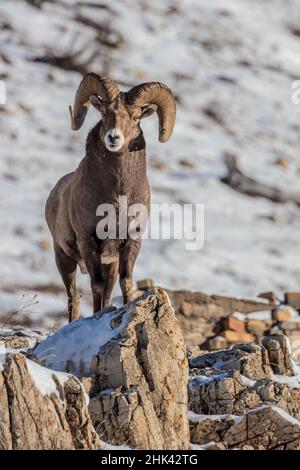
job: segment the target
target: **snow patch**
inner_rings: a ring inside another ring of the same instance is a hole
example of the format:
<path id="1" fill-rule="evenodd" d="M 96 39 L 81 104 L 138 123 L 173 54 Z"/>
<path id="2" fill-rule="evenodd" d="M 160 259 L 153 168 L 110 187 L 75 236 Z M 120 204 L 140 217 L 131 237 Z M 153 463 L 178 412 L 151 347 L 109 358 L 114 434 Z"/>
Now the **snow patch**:
<path id="1" fill-rule="evenodd" d="M 264 310 L 266 311 L 252 312 L 247 314 L 245 313 L 238 312 L 234 312 L 232 316 L 238 319 L 243 320 L 248 320 L 252 319 L 261 320 L 267 320 L 271 319 L 271 311 L 269 310 Z"/>
<path id="2" fill-rule="evenodd" d="M 134 450 L 130 447 L 125 445 L 113 445 L 105 442 L 101 440 L 100 441 L 101 445 L 101 449 L 106 450 L 115 450 L 119 451 L 128 450 Z"/>
<path id="3" fill-rule="evenodd" d="M 226 370 L 225 372 L 213 375 L 212 376 L 198 375 L 191 378 L 189 384 L 190 389 L 199 387 L 199 386 L 208 384 L 213 381 L 222 380 L 227 376 L 228 376 L 228 372 Z"/>
<path id="4" fill-rule="evenodd" d="M 211 441 L 209 442 L 201 445 L 197 444 L 194 444 L 190 443 L 190 449 L 193 450 L 205 450 L 211 446 L 212 445 L 216 444 L 216 442 L 215 441 Z"/>
<path id="5" fill-rule="evenodd" d="M 256 384 L 256 380 L 249 379 L 249 378 L 241 374 L 242 382 L 243 380 L 244 385 L 251 388 Z"/>
<path id="6" fill-rule="evenodd" d="M 272 379 L 277 382 L 288 385 L 291 389 L 296 388 L 296 389 L 300 389 L 300 372 L 299 372 L 294 376 L 288 376 L 284 375 L 272 374 Z M 293 367 L 296 373 L 295 366 L 295 364 Z"/>
<path id="7" fill-rule="evenodd" d="M 291 319 L 294 321 L 299 321 L 299 314 L 293 307 L 286 305 L 282 305 L 276 308 L 278 309 L 276 310 L 281 311 L 288 311 L 291 315 Z"/>
<path id="8" fill-rule="evenodd" d="M 5 327 L 1 328 L 0 329 L 0 336 L 3 337 L 9 337 L 15 334 L 15 333 L 12 329 L 8 328 L 3 328 Z"/>
<path id="9" fill-rule="evenodd" d="M 55 370 L 62 371 L 66 370 L 66 363 L 71 362 L 73 366 L 71 372 L 80 378 L 89 372 L 92 357 L 97 354 L 100 348 L 110 340 L 117 337 L 124 327 L 128 317 L 128 312 L 125 308 L 124 310 L 112 310 L 103 314 L 99 318 L 89 317 L 74 321 L 63 328 L 39 344 L 34 350 L 34 354 L 39 360 L 48 367 Z M 115 317 L 121 315 L 120 322 L 116 328 L 112 328 L 111 322 Z"/>
<path id="10" fill-rule="evenodd" d="M 274 405 L 266 404 L 262 404 L 264 405 L 259 406 L 248 411 L 247 412 L 244 416 L 246 416 L 257 411 L 262 410 L 260 409 L 270 408 L 292 424 L 300 427 L 300 421 L 295 418 L 281 408 Z"/>
<path id="11" fill-rule="evenodd" d="M 190 422 L 195 423 L 199 423 L 206 420 L 218 420 L 216 421 L 223 420 L 227 419 L 226 420 L 230 419 L 231 420 L 235 423 L 239 422 L 243 417 L 243 416 L 227 414 L 223 415 L 213 415 L 197 414 L 189 410 L 188 414 L 188 418 Z"/>
<path id="12" fill-rule="evenodd" d="M 220 296 L 227 298 L 232 298 L 233 300 L 237 300 L 251 302 L 259 304 L 265 304 L 269 305 L 270 303 L 268 299 L 264 298 L 256 297 L 238 296 L 235 295 L 234 297 L 231 295 L 226 293 L 222 293 L 217 295 Z"/>
<path id="13" fill-rule="evenodd" d="M 56 383 L 53 378 L 54 374 L 62 386 L 66 383 L 68 379 L 72 377 L 71 374 L 60 372 L 56 372 L 40 365 L 33 361 L 27 359 L 27 366 L 30 376 L 36 387 L 43 396 L 47 395 L 56 394 L 58 398 L 60 398 Z"/>
<path id="14" fill-rule="evenodd" d="M 4 367 L 6 363 L 6 356 L 5 347 L 3 351 L 2 345 L 0 345 L 0 346 L 0 371 L 1 373 L 4 369 Z"/>
<path id="15" fill-rule="evenodd" d="M 295 418 L 281 408 L 275 406 L 271 406 L 271 408 L 275 411 L 281 416 L 292 424 L 297 426 L 300 427 L 300 421 Z"/>
<path id="16" fill-rule="evenodd" d="M 4 348 L 6 353 L 10 352 L 13 353 L 18 353 L 18 352 L 34 348 L 37 342 L 38 338 L 42 338 L 42 335 L 35 332 L 31 330 L 26 329 L 22 330 L 14 330 L 10 328 L 8 328 L 2 327 L 4 328 L 0 328 L 0 350 Z M 19 336 L 20 338 L 25 337 L 28 342 L 28 346 L 24 346 L 20 348 L 9 348 L 5 347 L 5 342 L 1 340 L 3 338 L 9 338 L 14 336 Z"/>
<path id="17" fill-rule="evenodd" d="M 210 443 L 202 445 L 190 443 L 190 445 L 189 449 L 192 450 L 206 450 L 207 446 L 213 443 L 211 441 Z"/>

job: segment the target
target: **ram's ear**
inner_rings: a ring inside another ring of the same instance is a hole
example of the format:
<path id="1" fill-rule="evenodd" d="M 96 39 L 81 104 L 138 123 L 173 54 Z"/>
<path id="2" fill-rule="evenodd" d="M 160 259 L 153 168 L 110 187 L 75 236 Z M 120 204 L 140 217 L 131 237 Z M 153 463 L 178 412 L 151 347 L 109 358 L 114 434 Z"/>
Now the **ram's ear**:
<path id="1" fill-rule="evenodd" d="M 91 95 L 89 99 L 90 99 L 91 104 L 95 109 L 101 113 L 103 113 L 104 109 L 104 105 L 105 106 L 103 101 L 100 97 L 95 95 Z"/>
<path id="2" fill-rule="evenodd" d="M 157 106 L 153 104 L 146 104 L 148 105 L 143 106 L 141 110 L 141 115 L 140 119 L 142 119 L 151 115 L 155 112 L 157 111 Z"/>

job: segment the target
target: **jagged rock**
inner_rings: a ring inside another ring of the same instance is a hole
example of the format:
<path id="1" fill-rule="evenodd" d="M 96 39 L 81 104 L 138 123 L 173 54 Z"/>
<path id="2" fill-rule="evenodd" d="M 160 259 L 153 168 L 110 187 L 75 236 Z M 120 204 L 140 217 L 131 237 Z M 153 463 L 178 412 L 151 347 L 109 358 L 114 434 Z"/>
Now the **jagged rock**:
<path id="1" fill-rule="evenodd" d="M 189 358 L 191 369 L 189 389 L 189 414 L 191 438 L 191 442 L 209 447 L 211 442 L 222 445 L 227 449 L 253 449 L 257 450 L 276 449 L 300 449 L 300 375 L 293 377 L 293 363 L 291 358 L 288 339 L 282 335 L 274 335 L 264 338 L 261 345 L 237 345 L 228 350 L 218 351 Z"/>
<path id="2" fill-rule="evenodd" d="M 272 318 L 277 322 L 279 322 L 288 321 L 292 319 L 292 314 L 290 310 L 290 307 L 286 306 L 287 307 L 279 307 L 273 310 L 272 313 Z"/>
<path id="3" fill-rule="evenodd" d="M 15 335 L 7 338 L 0 339 L 1 344 L 3 344 L 6 349 L 28 349 L 29 347 L 29 339 L 25 337 L 17 336 L 16 337 Z"/>
<path id="4" fill-rule="evenodd" d="M 237 370 L 233 372 L 224 372 L 209 378 L 201 376 L 195 376 L 190 380 L 189 393 L 189 407 L 192 412 L 199 414 L 206 414 L 210 415 L 217 414 L 237 414 L 241 413 L 245 410 L 257 407 L 261 402 L 260 396 L 253 389 L 248 389 L 241 375 Z"/>
<path id="5" fill-rule="evenodd" d="M 261 379 L 263 380 L 256 381 L 252 388 L 259 394 L 263 403 L 269 402 L 271 404 L 275 404 L 284 410 L 297 419 L 300 419 L 300 388 L 294 388 L 286 383 L 282 383 L 269 379 Z"/>
<path id="6" fill-rule="evenodd" d="M 87 395 L 89 395 L 92 387 L 92 378 L 90 377 L 82 377 L 81 380 L 82 385 Z"/>
<path id="7" fill-rule="evenodd" d="M 151 289 L 142 297 L 118 310 L 107 309 L 96 318 L 88 318 L 73 322 L 37 346 L 33 354 L 46 365 L 59 370 L 72 370 L 78 377 L 91 376 L 92 380 L 89 409 L 95 428 L 103 440 L 115 444 L 126 444 L 136 448 L 151 449 L 187 449 L 189 445 L 189 429 L 187 415 L 187 399 L 188 367 L 186 350 L 179 326 L 166 294 L 162 289 Z"/>
<path id="8" fill-rule="evenodd" d="M 260 311 L 272 310 L 278 304 L 270 302 L 266 299 L 242 299 L 231 297 L 215 295 L 210 296 L 203 293 L 186 291 L 185 290 L 177 291 L 168 290 L 166 291 L 170 299 L 181 327 L 186 344 L 196 344 L 201 345 L 221 330 L 216 331 L 217 325 L 225 318 L 230 316 L 235 312 L 248 313 Z"/>
<path id="9" fill-rule="evenodd" d="M 213 367 L 223 371 L 238 371 L 247 378 L 254 380 L 271 376 L 271 370 L 269 364 L 269 359 L 265 350 L 258 345 L 252 344 L 247 345 L 240 344 L 234 346 L 230 349 L 225 351 L 219 351 L 189 359 L 191 369 L 192 368 L 196 368 L 201 369 L 201 374 L 204 367 Z"/>
<path id="10" fill-rule="evenodd" d="M 252 445 L 244 444 L 246 445 L 242 445 L 241 449 L 244 450 L 248 451 L 249 450 L 255 450 L 253 446 Z M 261 450 L 263 449 L 259 449 L 257 450 Z"/>
<path id="11" fill-rule="evenodd" d="M 15 326 L 11 328 L 0 328 L 0 348 L 14 350 L 14 349 L 19 350 L 25 350 L 29 348 L 32 348 L 44 338 L 41 332 L 35 332 L 31 330 L 26 329 L 20 326 Z"/>
<path id="12" fill-rule="evenodd" d="M 27 359 L 22 354 L 7 354 L 2 356 L 0 379 L 0 449 L 4 450 L 73 449 L 95 449 L 100 448 L 100 441 L 94 430 L 88 413 L 88 409 L 84 392 L 78 379 L 67 374 L 62 374 L 46 369 Z"/>
<path id="13" fill-rule="evenodd" d="M 226 330 L 221 332 L 220 331 L 219 335 L 223 336 L 229 344 L 246 343 L 251 343 L 255 341 L 255 337 L 251 334 L 246 332 L 240 332 L 228 330 Z"/>
<path id="14" fill-rule="evenodd" d="M 293 374 L 292 362 L 289 351 L 287 338 L 281 335 L 263 338 L 263 347 L 258 345 L 237 345 L 229 350 L 225 350 L 190 358 L 191 374 L 189 389 L 189 408 L 196 413 L 212 414 L 241 413 L 246 410 L 256 407 L 265 402 L 275 403 L 293 416 L 298 418 L 300 411 L 300 392 L 298 388 L 290 385 L 274 381 L 272 373 L 289 375 Z"/>
<path id="15" fill-rule="evenodd" d="M 300 310 L 300 292 L 286 292 L 284 295 L 284 297 L 285 303 L 298 310 L 299 308 Z"/>
<path id="16" fill-rule="evenodd" d="M 245 321 L 239 319 L 234 317 L 235 316 L 231 316 L 226 318 L 222 321 L 224 330 L 231 330 L 235 332 L 241 333 L 245 333 L 246 331 L 246 326 Z"/>
<path id="17" fill-rule="evenodd" d="M 213 378 L 203 389 L 198 387 L 198 395 L 196 395 L 197 387 L 191 392 L 190 407 L 193 412 L 189 413 L 191 441 L 196 444 L 206 444 L 212 441 L 221 443 L 227 448 L 240 448 L 244 450 L 246 446 L 250 445 L 259 450 L 275 448 L 279 445 L 283 448 L 299 448 L 300 410 L 300 388 L 290 388 L 287 384 L 275 382 L 269 379 L 262 379 L 247 385 L 242 382 L 238 372 Z M 296 424 L 296 434 L 298 438 L 292 438 L 292 443 L 286 437 L 286 433 L 290 434 L 289 423 Z M 273 414 L 274 410 L 287 421 L 287 424 Z M 261 438 L 261 433 L 269 437 L 267 442 Z M 273 410 L 271 418 L 269 413 L 269 409 Z M 251 436 L 252 427 L 255 431 Z M 266 410 L 261 414 L 261 410 Z M 231 414 L 222 414 L 227 412 Z"/>
<path id="18" fill-rule="evenodd" d="M 226 450 L 226 448 L 224 444 L 220 442 L 216 443 L 217 442 L 213 442 L 209 443 L 206 447 L 206 450 Z"/>
<path id="19" fill-rule="evenodd" d="M 249 320 L 247 320 L 247 331 L 258 338 L 263 337 L 268 328 L 270 328 L 271 325 L 266 325 L 266 322 L 261 320 L 251 319 Z"/>
<path id="20" fill-rule="evenodd" d="M 196 345 L 190 345 L 192 346 L 187 346 L 187 355 L 189 359 L 191 359 L 197 357 L 202 354 L 205 354 L 205 351 L 200 350 L 200 347 Z"/>
<path id="21" fill-rule="evenodd" d="M 215 337 L 208 340 L 207 344 L 208 350 L 213 351 L 225 349 L 228 347 L 228 343 L 226 339 L 222 336 L 215 336 Z"/>
<path id="22" fill-rule="evenodd" d="M 152 279 L 144 279 L 142 280 L 138 280 L 137 283 L 137 289 L 140 290 L 144 290 L 155 287 Z"/>
<path id="23" fill-rule="evenodd" d="M 218 415 L 214 416 L 202 415 L 197 415 L 192 412 L 189 412 L 190 432 L 190 436 L 192 444 L 205 444 L 209 442 L 217 443 L 221 442 L 224 434 L 227 429 L 228 429 L 234 424 L 236 417 L 231 415 Z"/>
<path id="24" fill-rule="evenodd" d="M 263 298 L 268 300 L 270 302 L 274 304 L 278 303 L 277 302 L 277 297 L 275 292 L 271 291 L 267 292 L 261 293 L 257 296 L 260 298 Z"/>
<path id="25" fill-rule="evenodd" d="M 298 318 L 298 321 L 294 320 L 286 321 L 282 321 L 280 325 L 281 329 L 287 332 L 292 331 L 300 331 L 300 322 Z"/>
<path id="26" fill-rule="evenodd" d="M 285 332 L 287 337 L 288 337 L 290 342 L 291 348 L 291 352 L 292 356 L 297 363 L 299 363 L 300 361 L 300 331 L 288 331 L 290 332 Z"/>
<path id="27" fill-rule="evenodd" d="M 278 407 L 264 405 L 256 409 L 250 411 L 225 432 L 223 439 L 226 446 L 230 448 L 242 448 L 246 445 L 250 445 L 256 450 L 276 450 L 300 450 L 300 422 L 286 413 Z"/>
<path id="28" fill-rule="evenodd" d="M 90 401 L 89 410 L 96 429 L 100 436 L 107 442 L 114 444 L 126 443 L 136 448 L 147 449 L 158 449 L 165 448 L 163 430 L 160 425 L 156 412 L 150 397 L 144 395 L 144 391 L 137 386 L 133 386 L 123 391 L 121 386 L 116 389 L 109 389 L 101 391 L 98 395 L 93 396 Z M 177 448 L 179 443 L 176 443 Z"/>
<path id="29" fill-rule="evenodd" d="M 109 441 L 113 438 L 115 443 L 129 442 L 134 447 L 149 449 L 180 449 L 188 447 L 188 427 L 186 415 L 187 403 L 187 392 L 186 388 L 188 373 L 185 349 L 182 336 L 171 308 L 163 291 L 156 290 L 155 293 L 132 305 L 128 324 L 121 333 L 119 339 L 108 342 L 98 352 L 98 362 L 95 372 L 97 378 L 90 404 L 90 411 L 98 433 Z M 113 387 L 113 392 L 106 393 Z"/>
<path id="30" fill-rule="evenodd" d="M 284 374 L 288 376 L 294 375 L 293 365 L 290 353 L 290 348 L 288 340 L 286 336 L 278 334 L 265 337 L 262 342 L 268 353 L 270 365 L 273 370 L 275 374 Z"/>

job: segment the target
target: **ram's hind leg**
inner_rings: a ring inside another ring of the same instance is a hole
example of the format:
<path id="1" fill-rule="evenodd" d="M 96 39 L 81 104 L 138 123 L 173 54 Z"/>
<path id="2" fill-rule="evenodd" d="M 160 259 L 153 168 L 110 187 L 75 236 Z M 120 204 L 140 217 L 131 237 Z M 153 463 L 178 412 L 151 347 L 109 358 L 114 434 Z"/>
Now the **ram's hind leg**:
<path id="1" fill-rule="evenodd" d="M 76 284 L 76 271 L 77 265 L 76 261 L 72 258 L 66 255 L 65 253 L 59 246 L 55 245 L 55 253 L 56 263 L 61 276 L 66 288 L 68 299 L 68 312 L 69 322 L 78 319 L 79 315 L 79 297 L 77 293 Z"/>

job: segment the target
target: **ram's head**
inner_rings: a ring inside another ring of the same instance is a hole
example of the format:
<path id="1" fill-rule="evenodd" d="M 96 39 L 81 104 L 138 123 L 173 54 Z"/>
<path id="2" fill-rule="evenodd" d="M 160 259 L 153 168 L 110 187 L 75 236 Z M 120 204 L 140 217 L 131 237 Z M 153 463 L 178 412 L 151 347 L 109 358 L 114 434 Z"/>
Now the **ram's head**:
<path id="1" fill-rule="evenodd" d="M 165 85 L 158 82 L 154 82 L 144 83 L 133 88 L 127 92 L 121 92 L 116 84 L 108 77 L 100 76 L 94 73 L 88 73 L 83 77 L 76 94 L 74 108 L 70 107 L 71 121 L 73 130 L 78 130 L 82 125 L 86 116 L 89 106 L 93 106 L 102 114 L 102 122 L 100 128 L 100 136 L 103 143 L 110 152 L 118 152 L 128 147 L 129 143 L 141 133 L 140 122 L 144 117 L 150 116 L 153 112 L 157 112 L 159 123 L 159 140 L 164 143 L 170 138 L 174 126 L 176 114 L 176 104 L 171 90 Z"/>

